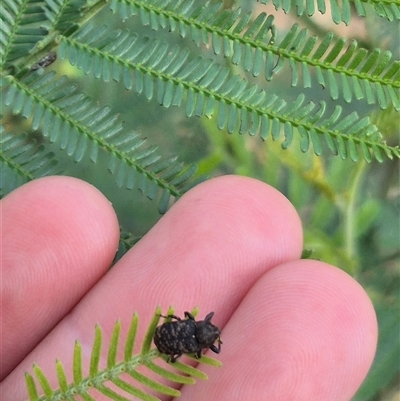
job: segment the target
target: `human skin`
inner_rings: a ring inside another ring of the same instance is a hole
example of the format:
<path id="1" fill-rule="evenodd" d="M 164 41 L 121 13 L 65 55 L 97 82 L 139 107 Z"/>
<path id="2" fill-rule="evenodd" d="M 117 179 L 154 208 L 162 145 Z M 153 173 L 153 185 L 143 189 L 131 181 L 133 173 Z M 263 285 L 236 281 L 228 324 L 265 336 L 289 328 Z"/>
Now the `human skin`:
<path id="1" fill-rule="evenodd" d="M 222 349 L 218 357 L 224 365 L 220 368 L 201 366 L 210 379 L 180 388 L 183 400 L 284 400 L 349 401 L 364 379 L 373 360 L 377 338 L 377 325 L 374 310 L 368 296 L 358 283 L 338 268 L 316 260 L 299 260 L 303 246 L 301 221 L 291 203 L 275 189 L 256 180 L 237 176 L 224 176 L 202 183 L 183 196 L 159 221 L 112 269 L 108 270 L 116 252 L 119 235 L 118 221 L 110 203 L 97 189 L 82 181 L 67 177 L 49 177 L 33 181 L 14 191 L 2 200 L 2 313 L 1 374 L 0 393 L 2 401 L 21 401 L 27 398 L 23 372 L 32 372 L 32 364 L 37 363 L 56 388 L 55 360 L 59 358 L 70 376 L 74 343 L 77 338 L 82 343 L 84 374 L 87 370 L 96 323 L 103 328 L 105 349 L 115 323 L 118 319 L 122 322 L 121 338 L 125 338 L 133 312 L 138 312 L 140 319 L 138 335 L 139 342 L 158 304 L 164 312 L 173 304 L 177 316 L 196 306 L 200 307 L 199 319 L 214 310 L 213 323 L 221 328 Z M 96 392 L 96 401 L 105 399 Z"/>

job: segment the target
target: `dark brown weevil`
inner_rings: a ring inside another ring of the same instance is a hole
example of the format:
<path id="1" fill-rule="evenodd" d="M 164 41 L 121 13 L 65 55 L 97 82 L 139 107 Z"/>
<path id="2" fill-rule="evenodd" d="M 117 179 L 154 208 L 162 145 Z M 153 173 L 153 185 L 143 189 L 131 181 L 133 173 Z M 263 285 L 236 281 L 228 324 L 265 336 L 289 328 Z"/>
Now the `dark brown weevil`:
<path id="1" fill-rule="evenodd" d="M 159 352 L 168 355 L 171 363 L 175 362 L 182 354 L 187 354 L 194 353 L 196 358 L 200 358 L 203 350 L 209 348 L 216 353 L 220 353 L 222 342 L 220 338 L 221 330 L 210 322 L 215 312 L 211 312 L 201 321 L 196 321 L 194 317 L 188 312 L 184 312 L 186 319 L 182 320 L 180 317 L 173 315 L 163 316 L 161 317 L 177 319 L 175 321 L 167 322 L 158 327 L 155 332 L 154 338 L 154 342 Z M 217 340 L 218 346 L 213 345 Z"/>

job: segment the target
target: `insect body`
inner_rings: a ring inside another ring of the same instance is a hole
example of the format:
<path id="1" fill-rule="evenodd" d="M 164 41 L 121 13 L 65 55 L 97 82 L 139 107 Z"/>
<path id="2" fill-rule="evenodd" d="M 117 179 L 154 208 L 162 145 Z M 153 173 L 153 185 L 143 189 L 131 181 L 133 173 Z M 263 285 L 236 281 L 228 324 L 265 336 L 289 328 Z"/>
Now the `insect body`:
<path id="1" fill-rule="evenodd" d="M 32 65 L 31 70 L 32 71 L 38 70 L 39 68 L 43 68 L 48 66 L 52 64 L 57 58 L 57 56 L 56 52 L 51 52 L 46 55 L 40 60 L 36 63 Z"/>
<path id="2" fill-rule="evenodd" d="M 210 348 L 214 352 L 218 354 L 221 350 L 220 329 L 210 322 L 215 312 L 210 312 L 203 321 L 196 321 L 189 312 L 185 312 L 185 321 L 174 315 L 164 316 L 172 318 L 177 320 L 169 322 L 163 324 L 156 329 L 154 337 L 154 342 L 160 353 L 169 355 L 171 363 L 175 362 L 182 354 L 191 353 L 195 353 L 196 358 L 200 358 L 202 354 L 202 350 Z M 213 345 L 217 340 L 218 346 Z"/>

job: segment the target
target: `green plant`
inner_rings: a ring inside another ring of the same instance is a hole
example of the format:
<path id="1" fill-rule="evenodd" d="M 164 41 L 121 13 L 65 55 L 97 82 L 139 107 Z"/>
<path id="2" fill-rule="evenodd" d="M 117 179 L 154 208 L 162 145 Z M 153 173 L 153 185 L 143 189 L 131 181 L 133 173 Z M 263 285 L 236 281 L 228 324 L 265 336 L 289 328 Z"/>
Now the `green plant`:
<path id="1" fill-rule="evenodd" d="M 122 222 L 119 257 L 154 224 L 158 216 L 150 199 L 157 199 L 157 209 L 164 213 L 171 203 L 205 176 L 230 172 L 255 177 L 275 186 L 289 197 L 301 214 L 305 229 L 306 247 L 315 250 L 313 255 L 344 268 L 366 286 L 379 310 L 397 307 L 388 288 L 399 279 L 391 267 L 398 259 L 398 229 L 392 227 L 398 211 L 393 193 L 397 176 L 396 170 L 400 151 L 397 145 L 400 75 L 397 38 L 400 4 L 398 0 L 361 0 L 273 1 L 276 10 L 262 6 L 268 1 L 144 0 L 85 1 L 81 0 L 5 0 L 1 8 L 1 86 L 2 116 L 0 156 L 2 163 L 1 197 L 27 181 L 46 175 L 60 173 L 78 176 L 99 186 L 113 202 Z M 333 33 L 334 24 L 327 28 L 318 15 L 330 12 L 330 20 L 339 26 L 362 24 L 366 35 Z M 379 365 L 380 373 L 389 381 L 396 373 L 393 362 Z M 381 391 L 380 380 L 366 392 L 372 397 Z M 282 10 L 297 21 L 282 23 Z M 135 209 L 139 227 L 129 225 Z M 393 328 L 392 314 L 381 314 Z M 141 198 L 133 188 L 138 188 L 148 198 Z M 383 271 L 379 281 L 370 279 Z"/>
<path id="2" fill-rule="evenodd" d="M 79 341 L 75 343 L 73 362 L 73 383 L 68 383 L 66 372 L 61 362 L 57 359 L 56 367 L 59 389 L 53 390 L 42 370 L 36 364 L 32 369 L 45 394 L 39 398 L 37 386 L 32 375 L 26 373 L 26 382 L 29 396 L 32 401 L 67 399 L 78 395 L 85 400 L 92 400 L 91 393 L 92 388 L 114 400 L 127 399 L 120 397 L 124 394 L 131 395 L 145 401 L 158 401 L 158 398 L 132 384 L 123 376 L 127 374 L 137 382 L 149 389 L 174 397 L 180 396 L 180 392 L 172 387 L 164 385 L 138 371 L 138 368 L 145 366 L 149 370 L 170 382 L 187 385 L 196 383 L 194 378 L 207 379 L 207 375 L 186 363 L 180 362 L 175 362 L 174 367 L 183 374 L 173 372 L 153 362 L 153 360 L 162 356 L 156 349 L 151 347 L 155 330 L 160 319 L 161 309 L 157 308 L 145 335 L 139 354 L 133 354 L 138 325 L 138 316 L 135 312 L 131 322 L 124 346 L 123 360 L 118 360 L 117 356 L 120 337 L 121 325 L 119 320 L 114 327 L 108 348 L 107 366 L 101 370 L 99 366 L 102 350 L 102 332 L 100 327 L 96 326 L 88 376 L 83 376 L 82 351 Z M 202 356 L 200 362 L 215 366 L 221 366 L 220 362 L 210 357 Z M 124 393 L 116 393 L 107 384 L 112 384 L 119 388 Z M 167 314 L 174 314 L 174 309 L 170 308 Z M 198 312 L 197 308 L 194 312 Z M 164 360 L 168 359 L 164 356 Z"/>

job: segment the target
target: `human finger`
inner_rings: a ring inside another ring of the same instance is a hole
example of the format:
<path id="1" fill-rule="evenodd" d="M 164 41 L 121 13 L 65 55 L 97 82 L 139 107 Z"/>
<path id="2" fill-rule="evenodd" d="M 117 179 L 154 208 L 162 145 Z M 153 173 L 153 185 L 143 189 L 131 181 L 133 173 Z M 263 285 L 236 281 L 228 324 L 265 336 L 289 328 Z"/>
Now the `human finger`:
<path id="1" fill-rule="evenodd" d="M 251 289 L 222 331 L 223 349 L 219 357 L 224 365 L 219 369 L 203 367 L 210 379 L 199 384 L 200 389 L 190 386 L 182 388 L 182 401 L 187 400 L 195 401 L 207 399 L 229 400 L 330 401 L 349 401 L 363 381 L 373 361 L 377 342 L 377 321 L 371 301 L 360 285 L 348 275 L 337 268 L 318 261 L 308 260 L 297 260 L 275 267 L 264 274 Z"/>
<path id="2" fill-rule="evenodd" d="M 83 181 L 67 177 L 49 177 L 33 181 L 12 192 L 1 201 L 2 219 L 2 286 L 1 290 L 2 304 L 2 337 L 0 354 L 2 379 L 36 346 L 107 270 L 117 250 L 119 230 L 115 214 L 109 202 L 98 190 Z"/>

